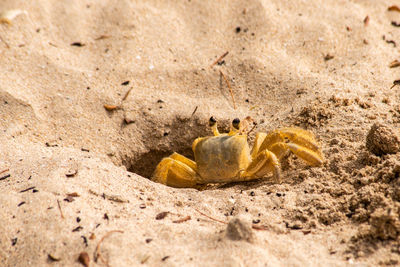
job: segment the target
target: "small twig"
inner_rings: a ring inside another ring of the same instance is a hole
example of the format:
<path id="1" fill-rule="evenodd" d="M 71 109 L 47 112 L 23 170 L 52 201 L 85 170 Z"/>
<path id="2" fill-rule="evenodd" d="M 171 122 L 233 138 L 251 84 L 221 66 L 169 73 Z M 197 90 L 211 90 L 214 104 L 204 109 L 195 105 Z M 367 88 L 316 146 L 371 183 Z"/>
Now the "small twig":
<path id="1" fill-rule="evenodd" d="M 9 171 L 9 169 L 4 169 L 6 170 L 0 171 L 0 175 L 1 174 L 5 172 Z"/>
<path id="2" fill-rule="evenodd" d="M 389 64 L 390 69 L 391 68 L 395 68 L 400 66 L 400 62 L 397 60 L 395 60 Z"/>
<path id="3" fill-rule="evenodd" d="M 226 56 L 229 54 L 229 51 L 226 51 L 226 52 L 214 61 L 210 66 L 210 68 L 211 68 L 218 63 Z"/>
<path id="4" fill-rule="evenodd" d="M 196 112 L 198 108 L 198 107 L 197 105 L 191 115 L 192 118 L 193 116 Z"/>
<path id="5" fill-rule="evenodd" d="M 143 259 L 141 260 L 141 264 L 143 264 L 147 262 L 147 261 L 150 257 L 150 255 L 145 255 Z"/>
<path id="6" fill-rule="evenodd" d="M 186 221 L 191 220 L 191 216 L 187 216 L 185 217 L 184 217 L 180 219 L 173 221 L 173 223 L 181 223 Z"/>
<path id="7" fill-rule="evenodd" d="M 126 100 L 133 88 L 130 88 L 126 93 L 122 99 L 122 101 Z"/>
<path id="8" fill-rule="evenodd" d="M 5 44 L 7 48 L 10 48 L 10 46 L 4 39 L 0 34 L 0 40 Z"/>
<path id="9" fill-rule="evenodd" d="M 108 262 L 103 258 L 100 252 L 100 246 L 101 244 L 104 240 L 106 238 L 113 233 L 117 232 L 122 233 L 124 232 L 121 230 L 113 230 L 108 232 L 101 238 L 96 247 L 94 257 L 95 262 L 97 262 L 98 257 L 106 266 L 109 266 Z"/>
<path id="10" fill-rule="evenodd" d="M 245 134 L 247 135 L 254 129 L 257 124 L 256 123 L 250 116 L 247 116 L 242 122 L 241 120 L 240 127 L 240 134 L 246 133 Z M 253 125 L 253 126 L 249 131 L 248 129 L 251 122 Z"/>
<path id="11" fill-rule="evenodd" d="M 255 122 L 254 121 L 253 126 L 250 130 L 250 131 L 247 132 L 247 136 L 248 135 L 257 127 L 257 123 Z"/>
<path id="12" fill-rule="evenodd" d="M 368 15 L 364 18 L 363 23 L 364 21 L 364 26 L 368 26 L 369 22 L 369 16 Z"/>
<path id="13" fill-rule="evenodd" d="M 94 40 L 98 41 L 96 40 L 101 40 L 110 38 L 112 36 L 106 35 L 100 35 L 100 36 L 94 39 Z"/>
<path id="14" fill-rule="evenodd" d="M 58 48 L 59 47 L 51 42 L 48 43 L 48 44 L 54 47 Z"/>
<path id="15" fill-rule="evenodd" d="M 20 193 L 26 192 L 32 189 L 35 189 L 37 187 L 33 186 L 31 187 L 30 187 L 20 191 Z"/>
<path id="16" fill-rule="evenodd" d="M 392 82 L 394 83 L 393 84 L 391 88 L 389 89 L 391 89 L 397 85 L 400 85 L 400 80 L 396 80 Z"/>
<path id="17" fill-rule="evenodd" d="M 89 189 L 89 193 L 93 194 L 94 195 L 99 197 L 103 197 L 103 198 L 114 202 L 123 203 L 129 203 L 129 200 L 125 199 L 124 200 L 121 196 L 115 195 L 110 195 L 103 193 L 104 194 L 100 194 L 96 192 L 91 189 Z"/>
<path id="18" fill-rule="evenodd" d="M 209 216 L 204 213 L 200 211 L 195 208 L 193 209 L 195 210 L 202 215 L 214 221 L 219 222 L 224 224 L 228 224 L 228 223 L 214 218 Z"/>
<path id="19" fill-rule="evenodd" d="M 65 218 L 62 211 L 60 202 L 57 198 L 57 202 L 61 217 L 63 220 Z"/>
<path id="20" fill-rule="evenodd" d="M 388 11 L 395 11 L 400 12 L 400 8 L 397 6 L 393 5 L 393 6 L 388 7 Z"/>
<path id="21" fill-rule="evenodd" d="M 113 105 L 105 104 L 103 105 L 106 110 L 108 111 L 112 111 L 120 109 L 120 107 L 116 105 Z"/>
<path id="22" fill-rule="evenodd" d="M 398 46 L 397 45 L 395 41 L 393 40 L 386 40 L 385 39 L 386 43 L 394 45 L 392 46 L 394 47 Z"/>
<path id="23" fill-rule="evenodd" d="M 267 226 L 252 224 L 252 229 L 261 231 L 268 230 L 268 227 Z"/>
<path id="24" fill-rule="evenodd" d="M 236 109 L 236 105 L 232 90 L 232 89 L 229 82 L 224 73 L 220 70 L 220 73 L 224 79 L 228 87 L 232 98 L 233 104 L 234 109 Z"/>
<path id="25" fill-rule="evenodd" d="M 0 180 L 4 180 L 10 177 L 12 175 L 9 174 L 7 175 L 6 175 L 2 177 L 0 177 Z"/>

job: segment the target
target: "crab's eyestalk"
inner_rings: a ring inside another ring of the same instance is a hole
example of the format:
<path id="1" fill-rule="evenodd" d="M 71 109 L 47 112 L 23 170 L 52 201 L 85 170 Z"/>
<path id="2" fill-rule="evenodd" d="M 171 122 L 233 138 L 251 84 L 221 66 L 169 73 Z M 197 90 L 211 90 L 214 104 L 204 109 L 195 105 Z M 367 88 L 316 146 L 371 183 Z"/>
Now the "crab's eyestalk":
<path id="1" fill-rule="evenodd" d="M 238 133 L 239 133 L 240 125 L 240 120 L 237 118 L 235 118 L 232 122 L 231 128 L 229 133 L 227 134 L 230 135 L 234 135 Z"/>
<path id="2" fill-rule="evenodd" d="M 216 136 L 220 135 L 220 134 L 217 128 L 217 123 L 216 119 L 212 116 L 211 118 L 210 116 L 209 122 L 209 126 L 210 126 L 212 130 L 214 135 Z"/>
<path id="3" fill-rule="evenodd" d="M 240 119 L 236 118 L 232 121 L 232 125 L 234 129 L 239 130 L 240 126 Z"/>
<path id="4" fill-rule="evenodd" d="M 216 120 L 212 115 L 209 120 L 209 126 L 212 127 L 216 124 L 217 121 Z"/>

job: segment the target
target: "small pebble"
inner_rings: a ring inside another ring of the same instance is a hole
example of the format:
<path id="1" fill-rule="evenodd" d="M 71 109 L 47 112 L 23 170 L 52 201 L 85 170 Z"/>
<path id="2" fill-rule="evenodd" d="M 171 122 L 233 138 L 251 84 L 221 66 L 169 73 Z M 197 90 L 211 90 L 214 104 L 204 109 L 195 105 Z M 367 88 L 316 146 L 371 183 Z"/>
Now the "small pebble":
<path id="1" fill-rule="evenodd" d="M 226 237 L 231 240 L 238 241 L 242 240 L 245 241 L 250 242 L 250 243 L 254 241 L 254 234 L 252 228 L 251 222 L 241 217 L 235 217 L 229 221 L 228 225 L 226 229 Z"/>

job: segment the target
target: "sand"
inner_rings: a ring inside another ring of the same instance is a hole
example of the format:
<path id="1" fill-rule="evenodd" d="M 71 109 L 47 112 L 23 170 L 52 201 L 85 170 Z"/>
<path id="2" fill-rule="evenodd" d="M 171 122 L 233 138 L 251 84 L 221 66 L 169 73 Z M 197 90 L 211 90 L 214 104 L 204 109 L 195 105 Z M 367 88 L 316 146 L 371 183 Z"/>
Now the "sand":
<path id="1" fill-rule="evenodd" d="M 389 66 L 395 59 L 399 60 L 400 29 L 391 22 L 400 22 L 400 12 L 387 10 L 395 2 L 385 1 L 132 1 L 19 1 L 3 0 L 0 12 L 17 9 L 25 11 L 12 19 L 12 25 L 0 24 L 0 173 L 0 212 L 0 266 L 82 266 L 78 259 L 83 251 L 89 254 L 90 266 L 346 266 L 396 265 L 400 263 L 400 161 L 398 128 L 400 123 L 399 86 L 392 87 L 394 81 L 400 79 L 399 68 Z M 282 161 L 282 184 L 275 184 L 272 175 L 252 182 L 211 185 L 204 190 L 170 188 L 148 180 L 160 159 L 175 151 L 192 158 L 191 144 L 195 138 L 212 134 L 207 126 L 210 115 L 220 121 L 220 130 L 227 129 L 233 118 L 251 116 L 259 125 L 248 137 L 251 144 L 256 131 L 266 132 L 280 127 L 297 126 L 313 132 L 321 145 L 325 160 L 323 166 L 311 168 L 290 153 Z M 221 72 L 227 77 L 232 89 L 233 100 Z M 224 52 L 229 52 L 219 63 L 211 66 Z"/>

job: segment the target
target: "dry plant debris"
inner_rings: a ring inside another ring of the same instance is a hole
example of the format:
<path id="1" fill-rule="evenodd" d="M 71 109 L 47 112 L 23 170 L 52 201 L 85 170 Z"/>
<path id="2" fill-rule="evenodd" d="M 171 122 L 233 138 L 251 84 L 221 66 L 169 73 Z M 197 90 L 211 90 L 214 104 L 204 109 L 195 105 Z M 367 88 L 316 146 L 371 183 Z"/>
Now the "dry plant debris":
<path id="1" fill-rule="evenodd" d="M 112 234 L 115 233 L 125 233 L 121 230 L 113 230 L 108 232 L 101 238 L 96 247 L 94 255 L 94 260 L 96 263 L 98 258 L 99 259 L 107 266 L 109 266 L 108 261 L 105 260 L 102 256 L 100 250 L 100 246 L 101 244 L 104 240 L 106 238 Z"/>
<path id="2" fill-rule="evenodd" d="M 10 45 L 6 42 L 2 36 L 0 36 L 0 40 L 4 43 L 7 48 L 10 48 Z"/>
<path id="3" fill-rule="evenodd" d="M 12 174 L 8 174 L 6 175 L 5 175 L 1 177 L 0 176 L 0 180 L 4 180 L 10 177 L 11 175 Z M 6 170 L 0 171 L 0 174 L 2 174 L 9 171 L 9 169 L 4 169 Z"/>
<path id="4" fill-rule="evenodd" d="M 329 53 L 325 55 L 324 58 L 325 61 L 328 61 L 334 58 L 334 56 L 329 54 Z"/>
<path id="5" fill-rule="evenodd" d="M 397 85 L 400 85 L 400 80 L 396 80 L 392 82 L 394 83 L 393 84 L 391 88 L 389 89 L 391 89 Z"/>
<path id="6" fill-rule="evenodd" d="M 164 261 L 168 259 L 169 258 L 171 257 L 169 256 L 165 256 L 160 260 L 163 261 Z"/>
<path id="7" fill-rule="evenodd" d="M 162 212 L 156 215 L 155 219 L 157 220 L 161 220 L 165 218 L 169 213 L 168 211 L 164 211 L 166 212 Z"/>
<path id="8" fill-rule="evenodd" d="M 74 177 L 78 172 L 78 170 L 73 168 L 72 168 L 68 170 L 65 174 L 67 177 Z"/>
<path id="9" fill-rule="evenodd" d="M 397 47 L 397 45 L 395 41 L 393 40 L 386 40 L 386 43 L 394 45 L 393 46 L 393 47 Z"/>
<path id="10" fill-rule="evenodd" d="M 116 105 L 112 105 L 104 104 L 104 108 L 108 111 L 114 111 L 120 108 L 120 107 Z"/>
<path id="11" fill-rule="evenodd" d="M 75 197 L 79 197 L 79 194 L 75 192 L 73 193 L 68 193 L 66 198 L 63 200 L 69 202 L 75 201 L 74 200 Z"/>
<path id="12" fill-rule="evenodd" d="M 396 58 L 396 60 L 392 61 L 389 66 L 391 68 L 395 68 L 400 66 L 400 60 L 399 62 Z"/>
<path id="13" fill-rule="evenodd" d="M 191 115 L 192 118 L 193 116 L 196 112 L 198 108 L 198 107 L 197 105 Z"/>
<path id="14" fill-rule="evenodd" d="M 89 267 L 90 263 L 90 258 L 87 252 L 84 251 L 79 254 L 78 260 L 83 266 L 88 267 Z"/>
<path id="15" fill-rule="evenodd" d="M 368 15 L 364 18 L 363 22 L 364 24 L 364 26 L 368 26 L 369 25 L 369 21 L 370 19 Z"/>
<path id="16" fill-rule="evenodd" d="M 130 88 L 125 94 L 123 98 L 122 97 L 122 101 L 126 100 L 133 88 Z"/>
<path id="17" fill-rule="evenodd" d="M 94 39 L 94 40 L 98 41 L 96 40 L 101 40 L 110 38 L 112 36 L 106 35 L 100 35 L 100 36 Z"/>
<path id="18" fill-rule="evenodd" d="M 400 12 L 400 8 L 398 7 L 399 6 L 393 5 L 389 7 L 388 6 L 388 11 L 395 11 Z"/>
<path id="19" fill-rule="evenodd" d="M 57 202 L 60 213 L 61 218 L 64 219 L 65 218 L 63 213 L 62 210 L 61 205 L 59 200 L 57 200 Z"/>
<path id="20" fill-rule="evenodd" d="M 7 24 L 11 25 L 12 24 L 12 20 L 16 17 L 22 14 L 27 14 L 27 11 L 18 9 L 14 9 L 12 10 L 8 10 L 0 13 L 0 23 Z"/>
<path id="21" fill-rule="evenodd" d="M 214 61 L 210 66 L 211 69 L 214 65 L 219 64 L 220 64 L 221 60 L 229 54 L 229 51 L 226 51 L 226 52 Z"/>
<path id="22" fill-rule="evenodd" d="M 210 216 L 209 216 L 206 214 L 202 212 L 197 209 L 193 209 L 202 215 L 214 221 L 219 222 L 225 224 L 226 224 L 228 223 L 214 218 Z"/>
<path id="23" fill-rule="evenodd" d="M 123 203 L 127 203 L 130 201 L 128 200 L 127 200 L 118 195 L 111 195 L 104 193 L 100 194 L 96 192 L 91 189 L 89 189 L 89 193 L 90 193 L 96 196 L 101 197 L 104 199 L 106 199 L 114 202 Z"/>
<path id="24" fill-rule="evenodd" d="M 33 186 L 32 186 L 30 187 L 22 190 L 18 193 L 23 193 L 29 191 L 29 190 L 33 190 L 37 187 Z"/>
<path id="25" fill-rule="evenodd" d="M 227 85 L 232 98 L 233 105 L 234 109 L 236 109 L 236 105 L 232 89 L 228 80 L 224 73 L 221 70 L 219 71 L 221 75 L 224 79 Z"/>
<path id="26" fill-rule="evenodd" d="M 174 222 L 172 223 L 182 223 L 186 221 L 191 220 L 191 216 L 187 216 L 180 219 L 172 221 Z"/>
<path id="27" fill-rule="evenodd" d="M 103 105 L 106 110 L 110 112 L 117 110 L 122 109 L 122 103 L 119 105 L 115 105 L 105 104 Z M 121 102 L 125 101 L 128 97 L 133 88 L 130 88 L 125 94 Z M 122 85 L 124 86 L 129 84 L 129 81 L 126 81 L 121 84 Z"/>
<path id="28" fill-rule="evenodd" d="M 51 261 L 56 262 L 60 261 L 62 259 L 59 257 L 57 257 L 49 253 L 48 255 L 48 259 Z"/>
<path id="29" fill-rule="evenodd" d="M 70 46 L 82 47 L 86 45 L 80 42 L 74 42 L 70 44 L 72 45 Z"/>
<path id="30" fill-rule="evenodd" d="M 392 20 L 391 25 L 395 27 L 400 27 L 400 23 L 396 22 L 397 21 L 393 21 Z"/>

